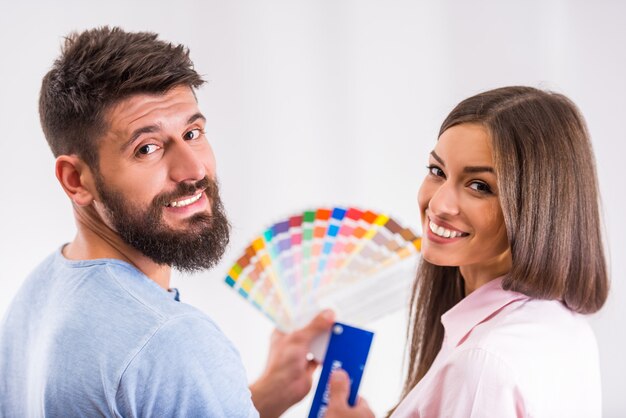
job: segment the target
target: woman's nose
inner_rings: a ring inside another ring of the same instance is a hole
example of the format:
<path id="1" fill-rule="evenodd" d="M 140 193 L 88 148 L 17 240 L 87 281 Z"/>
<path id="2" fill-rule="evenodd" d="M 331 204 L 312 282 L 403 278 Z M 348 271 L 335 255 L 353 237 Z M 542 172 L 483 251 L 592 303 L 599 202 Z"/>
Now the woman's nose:
<path id="1" fill-rule="evenodd" d="M 458 192 L 454 186 L 454 185 L 448 182 L 445 182 L 435 189 L 428 203 L 428 208 L 433 215 L 440 216 L 451 216 L 458 215 L 460 211 L 459 206 L 459 199 Z"/>

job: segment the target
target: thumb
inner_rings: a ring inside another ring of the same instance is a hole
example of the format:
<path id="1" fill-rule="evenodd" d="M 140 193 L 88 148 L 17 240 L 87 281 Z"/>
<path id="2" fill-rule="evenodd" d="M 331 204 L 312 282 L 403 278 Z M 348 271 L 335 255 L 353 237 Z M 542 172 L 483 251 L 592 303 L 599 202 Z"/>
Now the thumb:
<path id="1" fill-rule="evenodd" d="M 335 319 L 335 315 L 333 311 L 329 309 L 326 309 L 316 315 L 308 324 L 296 332 L 298 333 L 300 337 L 309 342 L 319 335 L 328 332 L 331 328 L 334 323 Z"/>
<path id="2" fill-rule="evenodd" d="M 340 369 L 335 369 L 332 373 L 330 377 L 329 405 L 330 403 L 334 404 L 338 402 L 342 405 L 347 405 L 348 400 L 350 392 L 350 380 L 348 374 L 344 370 Z"/>

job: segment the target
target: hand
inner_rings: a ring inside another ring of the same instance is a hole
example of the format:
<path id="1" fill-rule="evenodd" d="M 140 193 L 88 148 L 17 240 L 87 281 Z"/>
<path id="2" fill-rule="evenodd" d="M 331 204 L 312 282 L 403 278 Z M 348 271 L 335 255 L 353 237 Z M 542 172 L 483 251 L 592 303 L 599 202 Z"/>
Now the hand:
<path id="1" fill-rule="evenodd" d="M 288 334 L 275 330 L 272 334 L 268 359 L 265 371 L 257 381 L 250 386 L 253 402 L 262 418 L 274 418 L 279 416 L 290 407 L 304 398 L 311 388 L 312 384 L 312 375 L 318 365 L 317 361 L 307 359 L 311 342 L 318 335 L 329 332 L 334 322 L 334 313 L 328 309 L 320 313 L 305 327 Z"/>
<path id="2" fill-rule="evenodd" d="M 331 374 L 330 381 L 329 399 L 328 408 L 326 412 L 325 418 L 373 418 L 374 415 L 364 398 L 357 397 L 356 403 L 353 408 L 348 404 L 348 400 L 350 391 L 350 380 L 348 375 L 344 370 L 338 369 Z"/>

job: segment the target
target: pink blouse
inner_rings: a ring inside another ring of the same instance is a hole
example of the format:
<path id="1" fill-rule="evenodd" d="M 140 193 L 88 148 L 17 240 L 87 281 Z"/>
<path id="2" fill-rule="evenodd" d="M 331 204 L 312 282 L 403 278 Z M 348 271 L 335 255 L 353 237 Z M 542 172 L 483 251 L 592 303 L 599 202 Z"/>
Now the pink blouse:
<path id="1" fill-rule="evenodd" d="M 474 291 L 441 317 L 445 332 L 442 347 L 429 371 L 401 403 L 392 418 L 413 417 L 579 417 L 592 418 L 601 416 L 601 396 L 598 352 L 595 337 L 584 316 L 572 312 L 559 302 L 533 299 L 519 293 L 503 290 L 500 279 L 495 279 Z"/>

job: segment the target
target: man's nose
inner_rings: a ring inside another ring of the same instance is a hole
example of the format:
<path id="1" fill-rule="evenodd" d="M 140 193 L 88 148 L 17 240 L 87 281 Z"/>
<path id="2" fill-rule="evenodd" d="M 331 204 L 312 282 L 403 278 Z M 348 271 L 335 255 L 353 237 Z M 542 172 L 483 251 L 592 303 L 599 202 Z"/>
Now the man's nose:
<path id="1" fill-rule="evenodd" d="M 204 178 L 207 175 L 206 162 L 202 153 L 188 145 L 187 143 L 176 143 L 171 151 L 169 155 L 170 161 L 170 178 L 177 183 L 193 181 L 197 181 Z"/>

